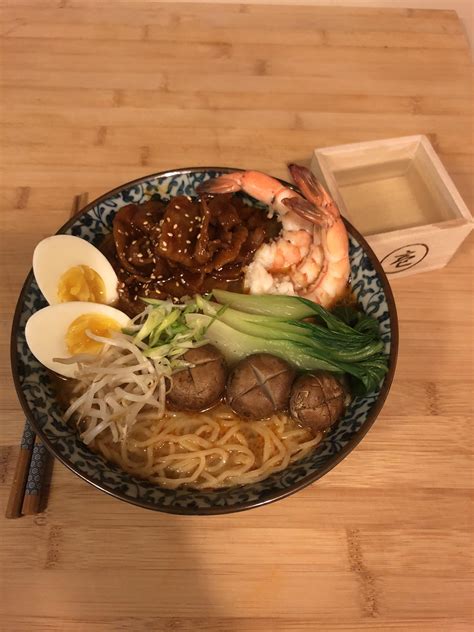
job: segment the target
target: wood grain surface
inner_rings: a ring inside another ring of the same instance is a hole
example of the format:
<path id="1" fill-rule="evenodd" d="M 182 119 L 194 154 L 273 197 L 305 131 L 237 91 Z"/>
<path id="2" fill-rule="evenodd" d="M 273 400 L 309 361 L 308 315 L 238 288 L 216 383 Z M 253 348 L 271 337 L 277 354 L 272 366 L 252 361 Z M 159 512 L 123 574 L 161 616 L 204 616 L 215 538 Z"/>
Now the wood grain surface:
<path id="1" fill-rule="evenodd" d="M 199 5 L 67 0 L 11 0 L 2 2 L 1 139 L 1 407 L 0 498 L 5 504 L 14 471 L 23 419 L 10 376 L 8 352 L 11 315 L 36 242 L 55 231 L 66 220 L 73 195 L 88 190 L 91 199 L 123 182 L 161 169 L 205 164 L 253 167 L 284 177 L 288 160 L 308 164 L 314 147 L 421 133 L 428 135 L 469 207 L 473 208 L 472 68 L 469 51 L 457 15 L 450 11 L 322 8 L 289 6 Z M 240 514 L 216 517 L 165 516 L 121 503 L 97 491 L 56 462 L 47 512 L 0 523 L 0 629 L 7 631 L 184 631 L 257 632 L 336 631 L 447 632 L 473 630 L 472 433 L 473 243 L 472 235 L 444 270 L 392 281 L 400 317 L 400 357 L 393 388 L 378 421 L 359 447 L 321 481 L 282 502 Z"/>

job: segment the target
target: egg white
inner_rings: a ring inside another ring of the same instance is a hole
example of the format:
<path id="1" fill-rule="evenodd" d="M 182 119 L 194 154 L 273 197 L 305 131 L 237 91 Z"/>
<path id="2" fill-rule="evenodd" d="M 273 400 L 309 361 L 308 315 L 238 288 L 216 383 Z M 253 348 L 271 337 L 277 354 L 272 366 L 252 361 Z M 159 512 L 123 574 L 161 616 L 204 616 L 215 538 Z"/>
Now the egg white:
<path id="1" fill-rule="evenodd" d="M 77 368 L 77 364 L 62 364 L 54 361 L 53 358 L 66 358 L 71 357 L 66 344 L 66 335 L 69 327 L 74 320 L 83 314 L 98 314 L 113 319 L 122 328 L 126 327 L 130 321 L 129 317 L 118 309 L 102 304 L 77 301 L 45 307 L 32 315 L 26 323 L 25 332 L 26 340 L 29 347 L 36 359 L 49 369 L 66 377 L 73 377 Z"/>
<path id="2" fill-rule="evenodd" d="M 36 246 L 33 256 L 33 272 L 38 285 L 42 293 L 50 305 L 60 304 L 57 294 L 59 280 L 64 273 L 72 267 L 80 265 L 90 266 L 102 279 L 105 287 L 105 303 L 109 305 L 116 302 L 118 298 L 117 286 L 119 281 L 112 266 L 105 256 L 93 245 L 81 238 L 69 235 L 54 235 L 43 240 Z"/>

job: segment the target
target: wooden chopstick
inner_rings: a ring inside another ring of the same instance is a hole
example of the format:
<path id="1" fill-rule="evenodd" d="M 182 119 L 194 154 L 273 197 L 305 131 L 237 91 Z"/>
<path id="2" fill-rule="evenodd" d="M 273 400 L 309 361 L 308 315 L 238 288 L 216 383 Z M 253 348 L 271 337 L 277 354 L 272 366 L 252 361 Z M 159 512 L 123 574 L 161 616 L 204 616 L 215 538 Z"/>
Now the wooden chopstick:
<path id="1" fill-rule="evenodd" d="M 87 192 L 83 192 L 76 195 L 74 198 L 72 210 L 70 216 L 71 218 L 78 214 L 88 203 L 89 194 Z"/>
<path id="2" fill-rule="evenodd" d="M 45 476 L 49 460 L 51 456 L 45 446 L 41 441 L 37 435 L 33 448 L 24 495 L 22 507 L 22 514 L 27 515 L 35 514 L 40 512 L 41 503 L 45 501 L 45 486 L 46 478 Z"/>
<path id="3" fill-rule="evenodd" d="M 51 472 L 50 464 L 52 465 L 51 455 L 34 431 L 32 426 L 27 418 L 25 423 L 16 466 L 6 510 L 6 518 L 17 518 L 23 515 L 36 514 L 44 509 L 45 503 L 46 480 Z M 84 192 L 75 196 L 70 215 L 71 219 L 84 208 L 88 201 L 88 193 Z"/>
<path id="4" fill-rule="evenodd" d="M 14 475 L 6 510 L 6 518 L 19 518 L 22 514 L 22 507 L 26 484 L 28 476 L 30 463 L 32 456 L 33 448 L 35 441 L 35 434 L 30 422 L 26 419 L 24 427 Z"/>

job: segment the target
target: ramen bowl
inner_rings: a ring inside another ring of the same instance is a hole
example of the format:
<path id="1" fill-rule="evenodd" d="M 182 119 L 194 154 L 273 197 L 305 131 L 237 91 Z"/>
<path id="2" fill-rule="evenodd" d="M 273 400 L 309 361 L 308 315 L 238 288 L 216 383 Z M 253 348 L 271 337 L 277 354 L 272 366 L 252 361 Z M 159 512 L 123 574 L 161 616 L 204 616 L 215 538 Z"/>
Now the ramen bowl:
<path id="1" fill-rule="evenodd" d="M 64 422 L 49 373 L 32 355 L 25 341 L 25 325 L 29 317 L 46 304 L 32 273 L 27 276 L 17 303 L 12 329 L 11 348 L 12 370 L 17 393 L 26 416 L 51 453 L 76 474 L 98 489 L 127 502 L 158 511 L 188 515 L 229 513 L 256 507 L 288 496 L 319 479 L 341 461 L 362 439 L 376 419 L 388 394 L 395 370 L 398 344 L 398 326 L 395 304 L 387 278 L 374 254 L 362 236 L 346 221 L 350 239 L 351 283 L 355 297 L 365 312 L 378 320 L 389 363 L 389 371 L 377 391 L 353 399 L 342 419 L 328 431 L 323 440 L 309 456 L 290 465 L 284 470 L 271 475 L 261 482 L 211 491 L 199 491 L 191 489 L 167 489 L 134 477 L 90 450 L 80 439 L 77 433 Z M 164 199 L 178 195 L 191 195 L 202 181 L 233 170 L 228 168 L 202 167 L 175 170 L 153 174 L 123 185 L 93 201 L 80 213 L 59 229 L 58 233 L 78 236 L 97 246 L 111 229 L 114 216 L 123 205 L 145 201 L 157 193 Z M 253 198 L 246 198 L 249 203 L 258 206 Z"/>

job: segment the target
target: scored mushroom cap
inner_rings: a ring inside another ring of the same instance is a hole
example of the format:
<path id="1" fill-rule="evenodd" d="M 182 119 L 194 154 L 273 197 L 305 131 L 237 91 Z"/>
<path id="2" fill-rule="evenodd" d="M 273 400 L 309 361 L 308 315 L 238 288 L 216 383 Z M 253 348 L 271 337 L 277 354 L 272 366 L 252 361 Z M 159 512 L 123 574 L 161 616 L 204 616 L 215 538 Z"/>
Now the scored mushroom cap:
<path id="1" fill-rule="evenodd" d="M 202 411 L 217 403 L 224 392 L 226 377 L 226 367 L 224 359 L 219 350 L 208 343 L 207 345 L 191 349 L 181 357 L 192 365 L 172 375 L 172 385 L 166 399 L 176 410 Z"/>
<path id="2" fill-rule="evenodd" d="M 329 373 L 319 372 L 320 373 L 302 375 L 294 383 L 291 393 L 289 406 L 291 416 L 300 423 L 311 428 L 315 432 L 324 431 L 335 423 L 341 416 L 345 407 L 345 392 L 343 386 L 335 376 Z"/>
<path id="3" fill-rule="evenodd" d="M 259 353 L 247 357 L 240 361 L 234 368 L 230 374 L 227 383 L 227 391 L 226 398 L 229 405 L 237 414 L 247 419 L 257 420 L 267 418 L 273 414 L 288 407 L 290 389 L 295 375 L 294 371 L 287 362 L 271 354 Z"/>

